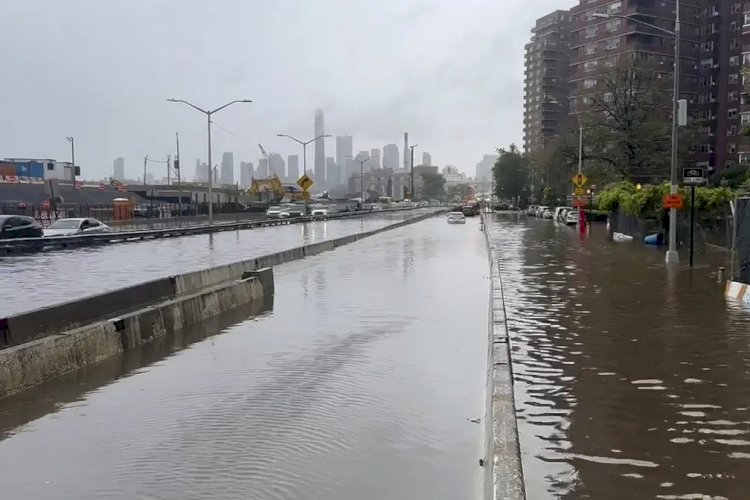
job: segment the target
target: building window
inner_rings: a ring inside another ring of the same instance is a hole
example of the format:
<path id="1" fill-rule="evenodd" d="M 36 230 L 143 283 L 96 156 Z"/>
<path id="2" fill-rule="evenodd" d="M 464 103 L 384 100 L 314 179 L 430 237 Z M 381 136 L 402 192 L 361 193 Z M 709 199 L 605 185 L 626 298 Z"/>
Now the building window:
<path id="1" fill-rule="evenodd" d="M 585 29 L 585 38 L 591 38 L 597 35 L 598 27 L 596 26 L 590 26 Z"/>
<path id="2" fill-rule="evenodd" d="M 746 12 L 745 14 L 744 12 L 744 26 L 750 26 L 750 12 Z"/>
<path id="3" fill-rule="evenodd" d="M 714 44 L 713 41 L 707 41 L 702 44 L 702 50 L 705 52 L 713 52 L 714 48 Z"/>
<path id="4" fill-rule="evenodd" d="M 741 2 L 734 2 L 731 7 L 731 13 L 734 14 L 738 14 L 742 12 L 742 6 Z"/>
<path id="5" fill-rule="evenodd" d="M 614 101 L 614 97 L 612 92 L 606 92 L 603 94 L 603 98 L 604 102 L 608 103 L 612 103 Z"/>
<path id="6" fill-rule="evenodd" d="M 620 39 L 621 38 L 617 37 L 616 38 L 612 38 L 605 41 L 605 49 L 607 50 L 611 50 L 616 49 L 620 47 Z"/>
<path id="7" fill-rule="evenodd" d="M 593 88 L 596 84 L 596 79 L 594 78 L 586 78 L 584 81 L 584 88 L 588 89 Z"/>
<path id="8" fill-rule="evenodd" d="M 732 154 L 737 152 L 737 144 L 735 143 L 727 143 L 727 152 Z"/>
<path id="9" fill-rule="evenodd" d="M 733 125 L 729 127 L 727 132 L 727 136 L 736 136 L 737 134 L 737 126 L 735 125 Z"/>
<path id="10" fill-rule="evenodd" d="M 49 171 L 53 171 L 54 169 L 54 163 L 47 163 L 47 170 Z"/>
<path id="11" fill-rule="evenodd" d="M 739 76 L 737 73 L 733 73 L 728 75 L 728 81 L 729 85 L 735 85 L 739 83 Z"/>
<path id="12" fill-rule="evenodd" d="M 585 50 L 585 54 L 587 55 L 591 55 L 596 53 L 597 51 L 597 43 L 593 43 L 591 44 L 586 45 Z"/>
<path id="13" fill-rule="evenodd" d="M 750 52 L 746 52 L 742 54 L 742 61 L 743 65 L 750 64 Z"/>
<path id="14" fill-rule="evenodd" d="M 728 101 L 730 102 L 734 102 L 738 101 L 739 97 L 739 93 L 736 91 L 731 91 L 729 92 L 728 93 Z"/>
<path id="15" fill-rule="evenodd" d="M 740 60 L 739 56 L 731 56 L 729 59 L 729 66 L 731 67 L 735 67 L 739 66 L 739 62 Z"/>
<path id="16" fill-rule="evenodd" d="M 591 72 L 596 70 L 598 63 L 597 59 L 592 61 L 586 61 L 584 64 L 584 71 L 587 72 Z"/>
<path id="17" fill-rule="evenodd" d="M 701 154 L 709 154 L 710 150 L 710 145 L 708 144 L 702 144 L 698 146 L 698 153 Z"/>
<path id="18" fill-rule="evenodd" d="M 738 113 L 737 108 L 731 108 L 727 111 L 727 115 L 728 119 L 734 119 L 736 118 Z"/>
<path id="19" fill-rule="evenodd" d="M 617 1 L 612 3 L 607 6 L 606 11 L 609 14 L 613 14 L 618 13 L 621 11 L 622 3 L 621 1 Z"/>
<path id="20" fill-rule="evenodd" d="M 739 155 L 738 162 L 741 164 L 745 164 L 750 163 L 750 153 L 739 153 Z"/>
<path id="21" fill-rule="evenodd" d="M 606 30 L 609 32 L 613 32 L 619 30 L 621 27 L 621 19 L 617 18 L 606 23 Z"/>
<path id="22" fill-rule="evenodd" d="M 708 59 L 703 59 L 701 62 L 701 69 L 709 69 L 713 67 L 714 63 L 714 62 L 713 58 L 706 58 Z"/>
<path id="23" fill-rule="evenodd" d="M 739 31 L 741 28 L 740 23 L 737 21 L 732 21 L 730 24 L 730 30 L 733 31 Z"/>
<path id="24" fill-rule="evenodd" d="M 739 38 L 732 38 L 730 41 L 730 50 L 735 50 L 739 48 L 740 47 L 740 43 Z"/>

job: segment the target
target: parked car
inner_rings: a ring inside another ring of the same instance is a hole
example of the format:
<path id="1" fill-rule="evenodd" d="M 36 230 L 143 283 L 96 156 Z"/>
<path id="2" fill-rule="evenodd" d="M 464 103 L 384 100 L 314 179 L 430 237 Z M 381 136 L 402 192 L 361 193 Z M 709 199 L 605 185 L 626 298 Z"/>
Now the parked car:
<path id="1" fill-rule="evenodd" d="M 575 209 L 572 209 L 567 212 L 566 219 L 566 221 L 565 221 L 567 225 L 574 225 L 578 223 L 579 215 L 579 211 Z"/>
<path id="2" fill-rule="evenodd" d="M 555 210 L 553 217 L 553 220 L 560 222 L 565 222 L 565 218 L 569 210 L 572 210 L 572 207 L 556 207 Z"/>
<path id="3" fill-rule="evenodd" d="M 551 208 L 547 207 L 546 206 L 542 212 L 542 217 L 545 219 L 553 219 L 553 211 Z"/>
<path id="4" fill-rule="evenodd" d="M 288 213 L 282 211 L 282 208 L 279 206 L 271 206 L 267 209 L 266 213 L 266 217 L 269 218 L 280 218 L 289 217 Z"/>
<path id="5" fill-rule="evenodd" d="M 43 236 L 43 230 L 41 224 L 31 217 L 26 216 L 8 215 L 0 215 L 0 239 L 39 237 Z"/>
<path id="6" fill-rule="evenodd" d="M 110 227 L 96 219 L 90 218 L 63 218 L 56 221 L 46 228 L 43 232 L 45 237 L 56 236 L 70 236 L 80 234 L 92 234 L 109 232 Z"/>

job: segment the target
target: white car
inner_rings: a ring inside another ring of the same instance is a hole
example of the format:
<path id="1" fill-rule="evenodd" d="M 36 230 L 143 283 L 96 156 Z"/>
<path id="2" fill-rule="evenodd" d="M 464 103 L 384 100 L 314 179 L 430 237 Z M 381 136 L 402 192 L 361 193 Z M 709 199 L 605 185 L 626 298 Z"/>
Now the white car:
<path id="1" fill-rule="evenodd" d="M 465 215 L 461 212 L 459 212 L 455 211 L 457 212 L 452 212 L 447 215 L 447 222 L 450 224 L 465 224 L 466 222 Z"/>
<path id="2" fill-rule="evenodd" d="M 568 225 L 574 225 L 578 223 L 579 221 L 579 211 L 575 209 L 572 209 L 567 212 L 565 222 Z"/>
<path id="3" fill-rule="evenodd" d="M 334 212 L 328 206 L 324 205 L 314 205 L 311 210 L 311 216 L 316 217 L 324 217 L 329 215 Z"/>
<path id="4" fill-rule="evenodd" d="M 61 236 L 69 236 L 83 234 L 90 234 L 105 233 L 110 231 L 109 227 L 96 219 L 90 218 L 66 218 L 58 219 L 44 230 L 44 237 Z"/>
<path id="5" fill-rule="evenodd" d="M 266 213 L 266 217 L 269 218 L 282 218 L 290 216 L 288 215 L 290 214 L 284 212 L 281 208 L 280 206 L 271 206 L 267 209 Z"/>

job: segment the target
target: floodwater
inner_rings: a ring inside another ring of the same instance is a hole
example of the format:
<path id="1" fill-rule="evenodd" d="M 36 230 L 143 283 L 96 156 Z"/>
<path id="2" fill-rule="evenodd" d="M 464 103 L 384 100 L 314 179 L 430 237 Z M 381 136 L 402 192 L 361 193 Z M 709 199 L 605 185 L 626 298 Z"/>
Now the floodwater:
<path id="1" fill-rule="evenodd" d="M 272 310 L 261 308 L 220 324 L 205 325 L 201 332 L 176 336 L 164 345 L 137 351 L 0 402 L 0 465 L 3 499 L 281 499 L 370 500 L 469 499 L 481 496 L 483 471 L 477 462 L 483 451 L 483 425 L 469 421 L 484 414 L 487 345 L 488 269 L 484 240 L 475 218 L 463 226 L 447 225 L 442 217 L 436 217 L 315 256 L 275 267 L 276 289 Z"/>
<path id="2" fill-rule="evenodd" d="M 375 229 L 422 214 L 431 209 L 417 209 L 411 211 L 368 214 L 362 217 L 223 232 L 74 249 L 0 258 L 0 317 L 63 302 L 74 298 L 103 292 L 174 274 L 184 273 L 253 258 L 299 246 Z"/>
<path id="3" fill-rule="evenodd" d="M 499 251 L 511 340 L 520 440 L 528 499 L 579 498 L 745 499 L 750 497 L 750 310 L 726 300 L 711 271 L 716 267 L 700 264 L 693 271 L 683 265 L 675 272 L 666 272 L 662 252 L 638 244 L 607 242 L 604 227 L 595 225 L 591 237 L 581 238 L 573 228 L 516 214 L 496 214 L 489 226 L 495 246 Z"/>

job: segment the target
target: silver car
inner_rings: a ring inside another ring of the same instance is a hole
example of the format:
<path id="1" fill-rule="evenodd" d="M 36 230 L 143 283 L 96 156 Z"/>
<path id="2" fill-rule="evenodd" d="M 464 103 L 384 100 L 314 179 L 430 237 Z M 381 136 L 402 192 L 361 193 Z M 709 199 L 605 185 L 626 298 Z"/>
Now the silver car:
<path id="1" fill-rule="evenodd" d="M 59 236 L 69 236 L 83 234 L 93 234 L 109 232 L 110 227 L 96 219 L 90 218 L 63 218 L 56 221 L 44 230 L 44 237 Z"/>

